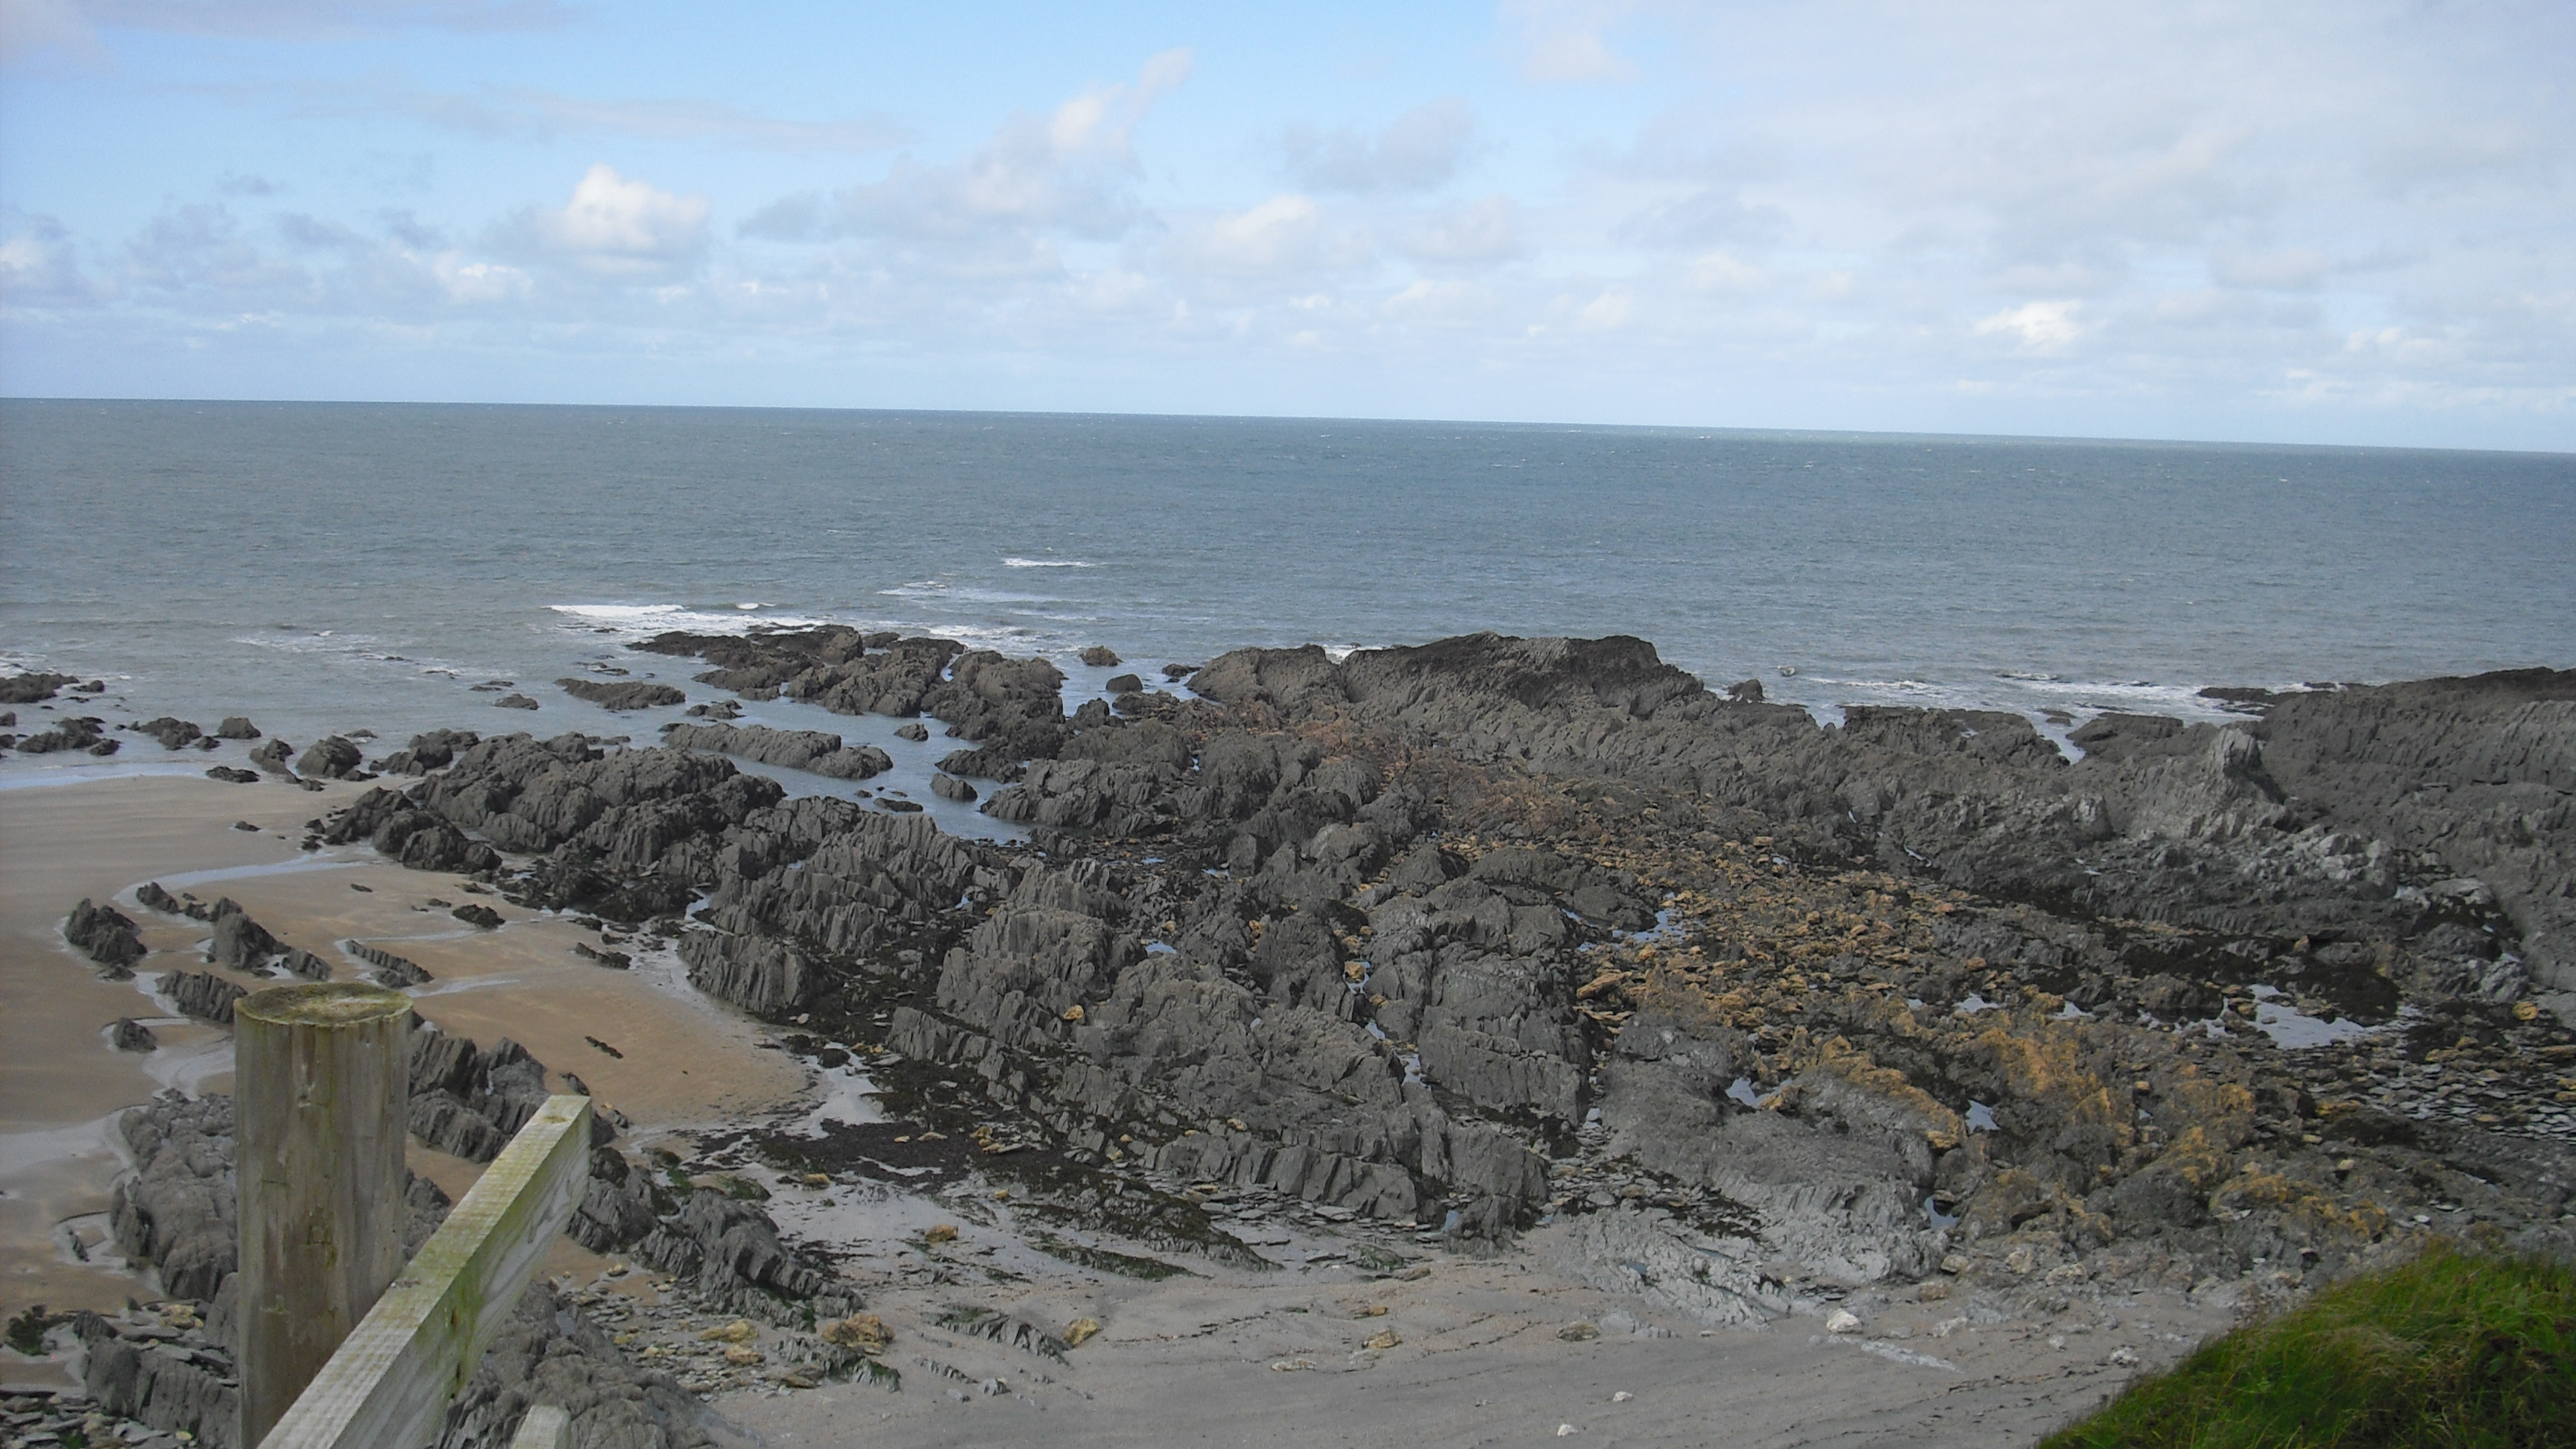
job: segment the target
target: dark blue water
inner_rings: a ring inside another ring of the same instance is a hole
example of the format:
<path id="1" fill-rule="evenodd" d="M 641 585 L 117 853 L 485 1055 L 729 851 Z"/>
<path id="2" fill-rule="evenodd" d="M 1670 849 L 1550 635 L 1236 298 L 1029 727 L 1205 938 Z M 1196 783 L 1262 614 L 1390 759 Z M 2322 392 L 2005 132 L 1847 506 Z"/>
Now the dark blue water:
<path id="1" fill-rule="evenodd" d="M 364 726 L 392 737 L 432 723 L 600 729 L 611 718 L 563 699 L 552 679 L 609 660 L 680 682 L 686 667 L 615 647 L 662 628 L 834 619 L 1055 656 L 1104 642 L 1135 662 L 1196 661 L 1238 644 L 1384 645 L 1485 628 L 1520 634 L 1638 634 L 1713 683 L 1748 677 L 1821 712 L 1864 701 L 2194 711 L 2202 685 L 2370 680 L 2576 661 L 2576 458 L 2554 455 L 1404 423 L 740 410 L 0 402 L 0 663 L 103 677 L 137 714 L 250 714 L 296 738 Z M 538 715 L 497 714 L 470 684 L 511 678 L 547 704 Z"/>

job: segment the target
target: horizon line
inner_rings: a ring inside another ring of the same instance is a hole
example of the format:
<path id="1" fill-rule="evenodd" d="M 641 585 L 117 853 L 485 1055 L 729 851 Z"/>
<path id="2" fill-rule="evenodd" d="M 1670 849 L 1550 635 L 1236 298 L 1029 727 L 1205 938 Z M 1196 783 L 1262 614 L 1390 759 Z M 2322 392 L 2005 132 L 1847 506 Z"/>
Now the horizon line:
<path id="1" fill-rule="evenodd" d="M 2079 444 L 2402 453 L 2485 454 L 2529 458 L 2576 458 L 2576 450 L 2345 442 L 2293 442 L 2254 438 L 2185 438 L 2136 435 L 2024 434 L 1677 423 L 1608 423 L 1534 419 L 1490 419 L 1348 415 L 907 407 L 803 404 L 669 403 L 380 399 L 100 396 L 49 396 L 0 393 L 0 406 L 27 404 L 370 408 L 537 409 L 684 412 L 864 413 L 897 416 L 1086 419 L 1142 421 L 1310 423 L 1644 433 L 1702 433 L 1894 442 Z"/>

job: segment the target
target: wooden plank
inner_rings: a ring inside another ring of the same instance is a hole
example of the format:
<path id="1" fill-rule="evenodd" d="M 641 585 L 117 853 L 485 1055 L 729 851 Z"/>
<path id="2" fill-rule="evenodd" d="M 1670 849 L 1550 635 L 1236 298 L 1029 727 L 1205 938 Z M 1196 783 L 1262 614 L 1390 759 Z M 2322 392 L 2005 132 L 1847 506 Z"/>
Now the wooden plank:
<path id="1" fill-rule="evenodd" d="M 235 1003 L 241 1381 L 238 1442 L 255 1445 L 287 1411 L 401 1270 L 411 1001 L 400 994 L 360 982 L 277 986 Z"/>
<path id="2" fill-rule="evenodd" d="M 451 1401 L 461 1392 L 495 1333 L 511 1314 L 553 1239 L 569 1219 L 587 1186 L 592 1107 L 588 1097 L 555 1096 L 527 1123 L 390 1287 L 265 1441 L 262 1449 L 419 1449 L 433 1440 Z"/>
<path id="3" fill-rule="evenodd" d="M 538 1405 L 529 1409 L 512 1441 L 511 1449 L 568 1449 L 570 1420 L 566 1409 L 549 1405 Z"/>

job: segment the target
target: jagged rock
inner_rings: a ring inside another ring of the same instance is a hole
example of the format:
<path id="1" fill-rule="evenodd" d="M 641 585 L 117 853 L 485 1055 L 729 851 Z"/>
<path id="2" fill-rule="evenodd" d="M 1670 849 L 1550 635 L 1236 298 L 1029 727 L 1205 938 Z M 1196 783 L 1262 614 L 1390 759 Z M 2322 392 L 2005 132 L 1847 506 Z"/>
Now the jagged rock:
<path id="1" fill-rule="evenodd" d="M 136 895 L 139 904 L 148 909 L 171 915 L 183 915 L 187 914 L 181 902 L 167 893 L 157 882 L 149 882 L 137 889 Z"/>
<path id="2" fill-rule="evenodd" d="M 112 1046 L 119 1051 L 148 1052 L 158 1049 L 158 1038 L 151 1030 L 132 1018 L 121 1018 L 110 1027 L 109 1038 Z"/>
<path id="3" fill-rule="evenodd" d="M 185 748 L 199 740 L 204 733 L 195 723 L 165 716 L 131 726 L 135 732 L 155 738 L 167 749 L 174 750 Z"/>
<path id="4" fill-rule="evenodd" d="M 599 1327 L 542 1281 L 530 1287 L 459 1394 L 450 1403 L 436 1449 L 468 1449 L 507 1442 L 529 1407 L 543 1403 L 568 1411 L 571 1443 L 603 1449 L 698 1449 L 715 1444 L 706 1410 L 668 1374 L 636 1367 Z"/>
<path id="5" fill-rule="evenodd" d="M 233 1172 L 233 1099 L 218 1095 L 192 1100 L 166 1092 L 149 1105 L 126 1114 L 119 1125 L 137 1168 L 133 1175 L 119 1182 L 111 1193 L 111 1223 L 119 1251 L 128 1258 L 157 1265 L 165 1291 L 182 1299 L 211 1300 L 237 1265 L 237 1235 Z"/>
<path id="6" fill-rule="evenodd" d="M 291 949 L 277 961 L 278 966 L 290 974 L 311 981 L 329 981 L 333 974 L 330 964 L 323 958 L 307 950 Z"/>
<path id="7" fill-rule="evenodd" d="M 84 1346 L 84 1385 L 91 1399 L 105 1409 L 159 1430 L 188 1433 L 194 1442 L 215 1449 L 234 1449 L 238 1442 L 238 1390 L 221 1369 L 205 1360 L 204 1351 L 118 1335 L 110 1321 L 93 1312 L 79 1315 L 75 1329 Z"/>
<path id="8" fill-rule="evenodd" d="M 337 735 L 325 737 L 306 750 L 296 763 L 297 773 L 310 779 L 340 779 L 353 778 L 363 773 L 363 756 L 358 746 L 349 739 Z"/>
<path id="9" fill-rule="evenodd" d="M 76 676 L 32 671 L 8 676 L 0 676 L 0 704 L 29 704 L 51 699 L 61 687 L 77 682 Z"/>
<path id="10" fill-rule="evenodd" d="M 205 773 L 208 778 L 224 783 L 257 784 L 261 777 L 257 772 L 225 766 L 216 766 L 208 769 Z"/>
<path id="11" fill-rule="evenodd" d="M 265 773 L 280 775 L 291 774 L 288 762 L 293 753 L 292 746 L 281 738 L 271 737 L 266 743 L 253 749 L 248 757 L 255 766 Z"/>
<path id="12" fill-rule="evenodd" d="M 663 1222 L 634 1245 L 634 1256 L 658 1270 L 689 1282 L 714 1303 L 735 1312 L 773 1322 L 805 1323 L 809 1305 L 816 1316 L 834 1316 L 847 1311 L 843 1300 L 826 1292 L 831 1277 L 790 1252 L 780 1241 L 774 1222 L 758 1207 L 709 1188 L 697 1188 L 675 1216 Z"/>
<path id="13" fill-rule="evenodd" d="M 564 678 L 555 682 L 574 697 L 613 711 L 627 711 L 680 704 L 686 701 L 686 693 L 672 686 L 650 681 L 603 682 Z"/>
<path id="14" fill-rule="evenodd" d="M 203 957 L 207 963 L 239 971 L 255 973 L 288 948 L 252 919 L 230 897 L 222 897 L 212 909 L 211 918 L 214 930 Z"/>
<path id="15" fill-rule="evenodd" d="M 97 718 L 83 716 L 60 719 L 50 731 L 21 737 L 15 746 L 21 753 L 36 754 L 85 752 L 100 755 L 113 755 L 120 743 L 103 735 L 103 721 Z"/>
<path id="16" fill-rule="evenodd" d="M 721 931 L 695 931 L 682 936 L 678 950 L 694 987 L 760 1016 L 774 1017 L 793 1013 L 811 1003 L 824 986 L 824 974 L 791 945 L 762 937 L 737 935 Z"/>
<path id="17" fill-rule="evenodd" d="M 504 918 L 490 907 L 479 903 L 468 903 L 451 909 L 450 914 L 453 918 L 481 929 L 496 929 L 504 924 Z"/>
<path id="18" fill-rule="evenodd" d="M 65 940 L 121 979 L 131 977 L 133 964 L 147 954 L 134 921 L 109 906 L 96 905 L 84 897 L 70 913 L 63 928 Z"/>
<path id="19" fill-rule="evenodd" d="M 430 973 L 410 960 L 365 943 L 352 939 L 341 942 L 342 949 L 374 968 L 374 975 L 379 984 L 397 989 L 422 985 L 434 979 Z"/>
<path id="20" fill-rule="evenodd" d="M 1079 658 L 1084 665 L 1094 667 L 1114 667 L 1123 662 L 1113 650 L 1104 645 L 1087 646 L 1079 651 Z"/>
<path id="21" fill-rule="evenodd" d="M 895 733 L 898 737 L 918 743 L 927 741 L 929 734 L 927 727 L 916 720 L 897 727 Z"/>
<path id="22" fill-rule="evenodd" d="M 931 784 L 932 793 L 942 798 L 962 802 L 970 802 L 978 798 L 978 793 L 972 785 L 947 774 L 935 772 Z"/>
<path id="23" fill-rule="evenodd" d="M 261 732 L 248 717 L 228 716 L 223 719 L 214 733 L 216 739 L 231 741 L 247 741 L 261 738 Z"/>
<path id="24" fill-rule="evenodd" d="M 529 711 L 535 711 L 541 707 L 538 701 L 523 694 L 513 692 L 494 702 L 495 707 Z"/>
<path id="25" fill-rule="evenodd" d="M 222 1025 L 232 1024 L 234 1003 L 249 993 L 242 987 L 210 972 L 175 972 L 161 979 L 159 993 L 171 999 L 181 1013 Z"/>
<path id="26" fill-rule="evenodd" d="M 422 774 L 449 766 L 457 754 L 479 743 L 480 735 L 473 731 L 438 729 L 413 737 L 407 749 L 393 753 L 377 763 L 375 767 L 380 774 Z"/>
<path id="27" fill-rule="evenodd" d="M 715 751 L 786 768 L 800 769 L 839 779 L 865 779 L 891 768 L 892 760 L 881 750 L 869 745 L 847 746 L 840 736 L 826 732 L 778 730 L 763 726 L 746 726 L 673 724 L 664 727 L 665 742 L 672 747 Z"/>
<path id="28" fill-rule="evenodd" d="M 519 1045 L 505 1037 L 486 1053 L 468 1039 L 425 1028 L 414 1032 L 410 1049 L 409 1122 L 412 1133 L 434 1149 L 471 1161 L 488 1163 L 547 1101 L 546 1067 Z M 594 1116 L 593 1146 L 613 1138 L 615 1128 L 602 1116 Z"/>

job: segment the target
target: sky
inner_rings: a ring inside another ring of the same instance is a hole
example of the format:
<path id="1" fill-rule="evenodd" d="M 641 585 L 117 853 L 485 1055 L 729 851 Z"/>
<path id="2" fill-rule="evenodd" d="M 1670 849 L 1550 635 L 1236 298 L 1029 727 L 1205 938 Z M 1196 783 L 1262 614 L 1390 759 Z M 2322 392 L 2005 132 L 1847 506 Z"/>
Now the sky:
<path id="1" fill-rule="evenodd" d="M 1383 417 L 2387 444 L 2576 451 L 2576 4 L 2438 0 L 2227 3 L 1563 0 L 1355 5 L 578 4 L 560 0 L 0 0 L 0 394 L 855 407 Z"/>

